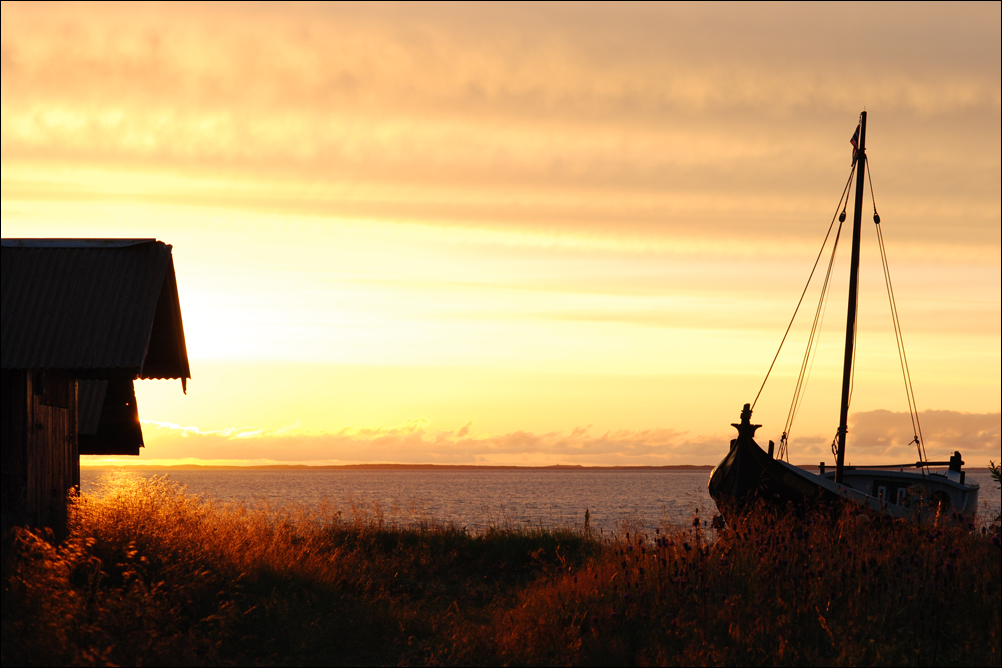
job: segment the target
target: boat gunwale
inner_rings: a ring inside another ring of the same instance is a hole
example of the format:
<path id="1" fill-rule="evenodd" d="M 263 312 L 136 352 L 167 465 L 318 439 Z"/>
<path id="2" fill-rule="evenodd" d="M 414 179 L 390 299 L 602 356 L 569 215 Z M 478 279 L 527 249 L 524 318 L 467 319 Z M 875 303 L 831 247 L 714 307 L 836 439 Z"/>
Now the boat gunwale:
<path id="1" fill-rule="evenodd" d="M 823 489 L 842 498 L 881 513 L 888 514 L 898 519 L 915 520 L 917 515 L 919 520 L 923 514 L 923 508 L 907 508 L 878 498 L 866 493 L 828 479 L 824 477 L 778 459 L 772 460 L 790 472 L 801 477 Z"/>
<path id="2" fill-rule="evenodd" d="M 869 475 L 871 471 L 874 477 L 881 477 L 903 479 L 914 479 L 918 482 L 929 478 L 934 477 L 937 484 L 945 484 L 959 491 L 969 492 L 980 489 L 980 483 L 974 480 L 961 483 L 951 479 L 943 473 L 931 472 L 925 476 L 915 471 L 903 471 L 886 468 L 865 468 L 845 467 L 846 473 L 853 473 L 859 475 Z M 826 470 L 821 476 L 827 477 L 830 472 Z"/>

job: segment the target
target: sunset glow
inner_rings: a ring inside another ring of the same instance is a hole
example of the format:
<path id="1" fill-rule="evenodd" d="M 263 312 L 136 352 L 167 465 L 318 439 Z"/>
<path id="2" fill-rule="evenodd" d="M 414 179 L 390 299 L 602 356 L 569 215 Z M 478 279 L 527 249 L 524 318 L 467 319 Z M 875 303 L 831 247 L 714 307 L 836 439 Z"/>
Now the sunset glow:
<path id="1" fill-rule="evenodd" d="M 2 216 L 4 237 L 154 237 L 172 245 L 192 376 L 185 396 L 176 381 L 136 382 L 146 446 L 140 458 L 84 458 L 84 463 L 341 464 L 358 462 L 624 465 L 715 464 L 725 452 L 742 404 L 753 400 L 795 306 L 850 172 L 851 133 L 864 106 L 869 114 L 867 149 L 929 455 L 940 459 L 959 448 L 972 467 L 999 459 L 1002 392 L 1002 105 L 1000 4 L 862 5 L 48 5 L 2 4 Z M 858 347 L 848 460 L 861 465 L 916 458 L 868 201 L 865 202 Z M 848 253 L 845 242 L 836 261 L 834 286 L 810 383 L 790 444 L 793 463 L 823 461 L 837 426 Z M 755 412 L 764 440 L 780 438 L 810 323 L 802 311 Z"/>

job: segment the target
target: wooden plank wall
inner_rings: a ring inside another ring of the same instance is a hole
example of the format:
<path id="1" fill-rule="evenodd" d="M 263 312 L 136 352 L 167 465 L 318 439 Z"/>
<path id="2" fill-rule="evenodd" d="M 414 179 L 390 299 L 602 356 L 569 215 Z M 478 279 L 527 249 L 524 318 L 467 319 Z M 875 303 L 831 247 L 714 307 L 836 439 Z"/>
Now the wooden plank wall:
<path id="1" fill-rule="evenodd" d="M 79 465 L 77 427 L 77 382 L 73 378 L 35 371 L 26 373 L 27 432 L 25 501 L 26 505 L 26 518 L 31 525 L 50 527 L 59 535 L 66 530 L 67 492 L 79 486 Z"/>

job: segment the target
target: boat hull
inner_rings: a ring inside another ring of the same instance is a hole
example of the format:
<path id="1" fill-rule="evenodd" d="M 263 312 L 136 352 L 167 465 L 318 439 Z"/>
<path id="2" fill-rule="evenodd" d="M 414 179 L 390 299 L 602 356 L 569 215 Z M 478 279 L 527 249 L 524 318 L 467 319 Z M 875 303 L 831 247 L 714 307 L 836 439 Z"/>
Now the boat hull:
<path id="1" fill-rule="evenodd" d="M 949 475 L 936 472 L 906 471 L 903 466 L 899 470 L 887 469 L 861 469 L 846 467 L 843 477 L 845 485 L 879 499 L 889 507 L 898 506 L 911 509 L 920 503 L 935 504 L 940 513 L 954 513 L 970 517 L 976 514 L 977 510 L 980 485 L 974 481 L 969 483 L 951 479 Z M 827 480 L 834 481 L 835 471 L 829 471 L 821 475 Z"/>
<path id="2" fill-rule="evenodd" d="M 708 485 L 710 494 L 724 518 L 742 514 L 756 504 L 802 508 L 844 500 L 896 518 L 929 523 L 947 512 L 971 517 L 976 510 L 979 487 L 977 483 L 963 484 L 941 475 L 899 471 L 847 469 L 843 484 L 834 482 L 834 471 L 818 475 L 774 458 L 760 447 L 749 433 L 755 425 L 740 425 L 738 438 L 731 441 L 730 452 L 711 473 Z"/>
<path id="3" fill-rule="evenodd" d="M 816 475 L 775 459 L 766 452 L 748 435 L 732 440 L 729 453 L 711 473 L 708 485 L 710 494 L 724 518 L 733 513 L 742 513 L 751 503 L 763 503 L 776 506 L 814 504 L 820 502 L 835 502 L 841 496 L 830 488 L 833 484 Z"/>

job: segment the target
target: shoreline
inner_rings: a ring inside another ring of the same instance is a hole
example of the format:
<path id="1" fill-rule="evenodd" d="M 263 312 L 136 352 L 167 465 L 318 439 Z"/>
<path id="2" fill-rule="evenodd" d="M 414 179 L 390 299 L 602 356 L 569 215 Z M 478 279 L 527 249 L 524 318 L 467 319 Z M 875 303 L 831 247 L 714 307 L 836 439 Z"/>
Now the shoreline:
<path id="1" fill-rule="evenodd" d="M 319 471 L 342 470 L 407 470 L 418 471 L 441 470 L 487 470 L 583 472 L 592 471 L 710 471 L 716 466 L 712 464 L 694 465 L 627 465 L 623 466 L 587 465 L 549 465 L 543 466 L 455 464 L 420 464 L 374 463 L 329 465 L 289 464 L 231 465 L 217 464 L 94 464 L 81 462 L 81 469 L 100 470 L 110 470 L 114 469 L 135 470 L 167 469 L 174 470 L 292 470 L 299 471 L 314 470 Z M 794 466 L 805 470 L 814 471 L 820 470 L 817 464 L 799 464 Z M 886 466 L 866 466 L 865 468 L 896 470 L 900 465 L 888 465 Z M 932 468 L 939 469 L 945 468 L 941 466 Z"/>
<path id="2" fill-rule="evenodd" d="M 591 471 L 606 470 L 639 471 L 677 470 L 686 471 L 708 471 L 713 469 L 714 465 L 621 466 L 550 465 L 546 466 L 492 465 L 441 464 L 367 464 L 321 465 L 279 464 L 257 465 L 147 464 L 82 464 L 80 468 L 97 470 L 106 469 L 161 469 L 184 470 L 371 470 L 413 470 L 417 471 L 438 470 L 507 470 L 530 471 Z"/>

